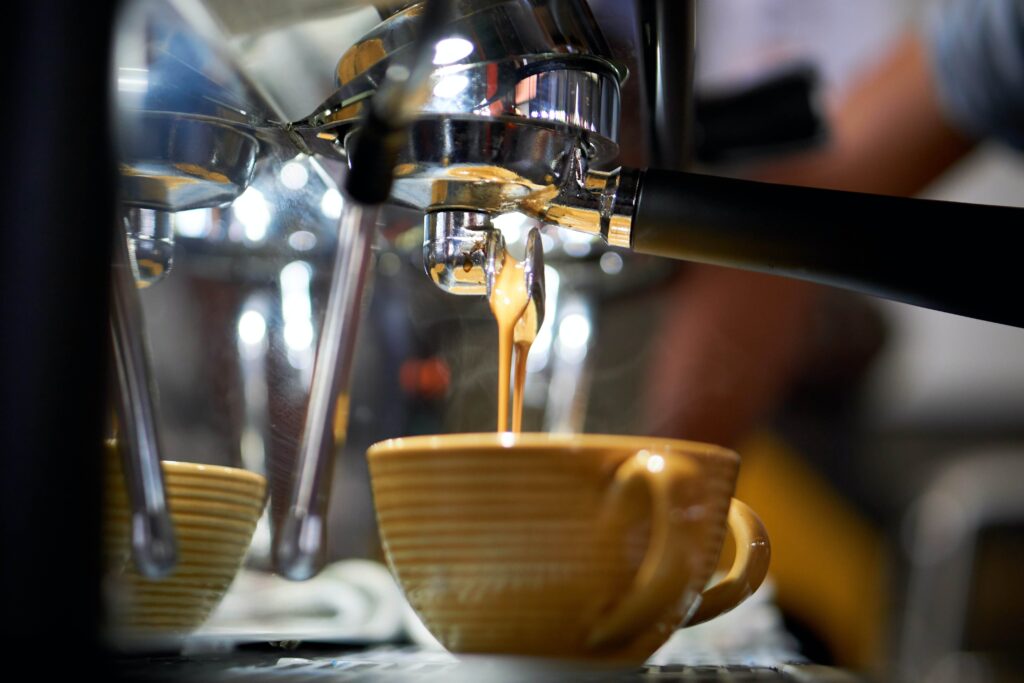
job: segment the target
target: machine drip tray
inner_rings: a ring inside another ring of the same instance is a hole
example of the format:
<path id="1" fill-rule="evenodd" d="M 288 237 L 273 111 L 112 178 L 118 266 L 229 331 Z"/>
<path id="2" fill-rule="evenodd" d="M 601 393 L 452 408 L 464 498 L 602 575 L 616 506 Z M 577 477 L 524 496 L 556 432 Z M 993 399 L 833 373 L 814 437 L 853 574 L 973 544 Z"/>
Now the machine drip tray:
<path id="1" fill-rule="evenodd" d="M 295 650 L 243 648 L 229 653 L 174 657 L 137 657 L 118 660 L 115 668 L 128 679 L 144 681 L 278 681 L 283 682 L 332 681 L 432 681 L 449 683 L 472 682 L 476 683 L 549 682 L 562 681 L 608 683 L 651 681 L 661 683 L 766 683 L 855 683 L 859 679 L 843 671 L 802 663 L 780 662 L 776 665 L 708 664 L 665 664 L 623 668 L 526 658 L 478 656 L 456 658 L 445 652 L 414 647 L 378 647 L 370 649 L 332 653 L 320 648 Z"/>

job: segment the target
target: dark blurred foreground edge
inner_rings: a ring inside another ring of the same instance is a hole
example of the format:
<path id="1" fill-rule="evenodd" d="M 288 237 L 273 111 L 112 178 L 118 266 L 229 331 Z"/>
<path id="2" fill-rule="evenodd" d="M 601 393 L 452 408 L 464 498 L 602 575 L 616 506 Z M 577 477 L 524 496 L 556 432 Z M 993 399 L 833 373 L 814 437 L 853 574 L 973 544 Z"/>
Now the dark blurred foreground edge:
<path id="1" fill-rule="evenodd" d="M 0 235 L 0 558 L 0 602 L 3 606 L 2 628 L 10 660 L 81 673 L 106 669 L 100 646 L 99 473 L 106 371 L 105 339 L 110 240 L 116 216 L 115 173 L 109 126 L 111 37 L 115 2 L 23 1 L 5 6 L 3 92 L 5 176 L 0 203 L 3 219 Z"/>

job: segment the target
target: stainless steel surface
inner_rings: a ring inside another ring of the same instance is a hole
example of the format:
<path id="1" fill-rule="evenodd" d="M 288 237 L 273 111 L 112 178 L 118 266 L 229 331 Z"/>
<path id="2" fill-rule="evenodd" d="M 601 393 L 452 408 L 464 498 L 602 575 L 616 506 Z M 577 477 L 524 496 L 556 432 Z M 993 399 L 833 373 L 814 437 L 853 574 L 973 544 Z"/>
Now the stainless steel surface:
<path id="1" fill-rule="evenodd" d="M 610 70 L 621 78 L 625 75 L 607 56 L 583 45 L 573 44 L 573 38 L 546 27 L 540 9 L 527 0 L 465 0 L 455 3 L 455 14 L 444 26 L 445 39 L 436 45 L 431 65 L 439 72 L 431 90 L 447 76 L 465 74 L 464 68 L 483 64 L 504 65 L 517 60 L 526 71 L 515 78 L 515 72 L 506 71 L 501 79 L 492 71 L 490 78 L 491 91 L 483 90 L 483 100 L 437 95 L 430 110 L 448 113 L 462 113 L 479 107 L 482 102 L 507 95 L 503 91 L 526 75 L 554 69 L 550 62 L 561 57 L 596 55 L 600 71 Z M 418 20 L 423 11 L 424 3 L 419 3 L 387 19 L 346 52 L 338 62 L 337 75 L 339 90 L 326 100 L 306 121 L 307 125 L 320 126 L 331 123 L 353 123 L 361 113 L 363 103 L 379 87 L 388 68 L 393 62 L 406 60 L 419 35 Z M 523 116 L 514 112 L 507 112 L 513 116 Z"/>
<path id="2" fill-rule="evenodd" d="M 236 68 L 219 35 L 216 23 L 202 4 L 193 0 L 143 0 L 126 5 L 120 15 L 114 53 L 117 115 L 116 133 L 121 181 L 121 201 L 127 205 L 169 211 L 178 211 L 226 204 L 242 193 L 250 180 L 260 150 L 259 131 L 269 139 L 286 140 L 280 123 L 284 119 L 259 88 Z"/>
<path id="3" fill-rule="evenodd" d="M 565 157 L 578 147 L 584 149 L 593 164 L 609 163 L 615 156 L 619 113 L 617 74 L 608 62 L 595 58 L 575 55 L 514 57 L 494 62 L 438 67 L 428 75 L 428 97 L 421 107 L 406 145 L 400 150 L 393 194 L 395 201 L 421 209 L 462 206 L 491 211 L 513 210 L 516 202 L 555 183 Z M 311 126 L 297 125 L 293 130 L 314 153 L 342 156 L 346 139 L 362 110 L 358 102 L 331 115 L 315 117 Z"/>
<path id="4" fill-rule="evenodd" d="M 124 475 L 131 511 L 131 549 L 136 567 L 143 576 L 155 578 L 169 574 L 177 563 L 177 554 L 173 523 L 170 517 L 160 462 L 162 452 L 158 429 L 154 386 L 147 357 L 142 317 L 135 280 L 131 271 L 126 240 L 121 234 L 115 237 L 115 256 L 112 277 L 112 297 L 109 327 L 114 366 L 117 378 L 116 401 Z"/>
<path id="5" fill-rule="evenodd" d="M 125 212 L 124 220 L 131 270 L 137 284 L 141 287 L 148 287 L 159 281 L 168 274 L 173 264 L 174 242 L 174 213 L 152 209 L 130 208 Z"/>
<path id="6" fill-rule="evenodd" d="M 630 246 L 632 217 L 639 191 L 639 174 L 627 169 L 611 173 L 589 171 L 586 156 L 578 149 L 573 149 L 561 172 L 566 179 L 557 189 L 549 187 L 523 196 L 510 209 L 550 225 L 563 227 L 601 237 L 611 245 L 626 248 Z M 478 211 L 435 211 L 426 215 L 425 222 L 424 258 L 428 274 L 440 286 L 447 291 L 463 294 L 480 294 L 485 280 L 484 274 L 477 263 L 482 255 L 478 251 L 485 246 L 480 233 L 490 222 L 485 214 Z M 514 184 L 499 184 L 490 188 L 479 182 L 470 182 L 458 188 L 464 194 L 454 203 L 472 206 L 487 205 L 491 189 L 497 187 L 501 193 L 521 186 Z"/>
<path id="7" fill-rule="evenodd" d="M 259 100 L 259 91 L 243 79 L 228 79 L 227 98 L 214 89 L 224 85 L 202 71 L 218 57 L 199 50 L 198 65 L 185 71 L 181 59 L 155 60 L 146 67 L 132 67 L 133 50 L 122 50 L 122 99 L 125 116 L 123 181 L 127 202 L 150 208 L 182 210 L 231 201 L 246 188 L 261 146 L 311 152 L 343 159 L 370 100 L 378 119 L 395 123 L 417 118 L 398 155 L 392 199 L 423 210 L 466 209 L 496 213 L 520 210 L 554 224 L 604 235 L 618 245 L 629 244 L 620 234 L 626 218 L 609 212 L 625 207 L 615 182 L 592 171 L 615 158 L 619 115 L 619 83 L 626 73 L 609 58 L 588 10 L 578 2 L 536 4 L 521 0 L 510 2 L 461 2 L 453 19 L 421 36 L 417 24 L 424 10 L 419 4 L 392 16 L 344 54 L 338 65 L 339 90 L 304 121 L 286 125 L 277 120 L 272 105 L 260 102 L 251 113 L 240 100 L 243 95 Z M 192 76 L 192 83 L 158 87 L 184 71 Z M 170 103 L 175 113 L 153 110 Z"/>
<path id="8" fill-rule="evenodd" d="M 398 54 L 387 59 L 380 86 L 369 101 L 369 105 L 377 119 L 393 128 L 407 124 L 424 106 L 434 89 L 429 77 L 434 64 L 437 47 L 454 14 L 454 3 L 450 0 L 430 0 L 393 17 L 385 24 L 398 22 L 400 17 L 409 19 L 405 28 L 412 32 L 414 39 Z M 337 75 L 339 86 L 345 83 L 344 56 L 339 64 Z M 338 111 L 334 116 L 325 115 L 324 122 L 341 120 L 344 111 Z M 358 59 L 361 45 L 355 48 Z M 354 107 L 362 109 L 362 101 Z"/>
<path id="9" fill-rule="evenodd" d="M 639 194 L 641 173 L 632 169 L 618 169 L 609 173 L 592 170 L 590 162 L 582 150 L 577 149 L 567 158 L 558 186 L 540 191 L 520 202 L 519 210 L 547 224 L 599 236 L 611 245 L 626 248 L 630 247 L 632 220 Z"/>
<path id="10" fill-rule="evenodd" d="M 343 160 L 369 100 L 384 120 L 405 121 L 416 116 L 411 133 L 398 153 L 393 200 L 423 210 L 466 208 L 494 213 L 521 210 L 558 225 L 608 235 L 608 231 L 587 222 L 607 220 L 607 211 L 595 210 L 579 192 L 592 181 L 579 177 L 614 160 L 619 122 L 619 82 L 626 76 L 623 68 L 595 50 L 606 50 L 585 7 L 578 2 L 533 4 L 520 0 L 513 2 L 461 2 L 456 17 L 432 32 L 447 35 L 442 41 L 429 40 L 434 58 L 428 63 L 414 44 L 421 4 L 390 17 L 343 56 L 338 65 L 339 90 L 306 119 L 291 125 L 282 121 L 271 104 L 261 100 L 261 91 L 243 78 L 225 78 L 218 67 L 221 56 L 205 46 L 187 61 L 176 54 L 146 61 L 145 51 L 131 45 L 119 51 L 119 100 L 122 110 L 122 177 L 126 202 L 151 209 L 182 210 L 228 202 L 246 188 L 255 162 L 268 148 L 316 153 Z M 191 49 L 196 38 L 163 29 L 168 43 L 183 39 Z M 568 206 L 549 205 L 556 196 Z M 418 79 L 416 89 L 405 84 Z"/>
<path id="11" fill-rule="evenodd" d="M 424 220 L 423 260 L 426 273 L 437 286 L 450 293 L 468 295 L 486 295 L 489 290 L 489 274 L 493 276 L 493 266 L 489 267 L 489 263 L 500 262 L 504 245 L 493 240 L 493 235 L 498 234 L 487 213 L 476 211 L 439 211 L 426 214 Z"/>
<path id="12" fill-rule="evenodd" d="M 132 124 L 122 134 L 120 174 L 122 202 L 126 205 L 166 211 L 179 211 L 223 205 L 230 202 L 242 193 L 251 180 L 259 144 L 253 135 L 230 125 L 185 114 L 141 111 L 137 113 Z"/>
<path id="13" fill-rule="evenodd" d="M 375 232 L 378 209 L 349 202 L 344 206 L 339 229 L 339 238 L 323 330 L 320 338 L 298 458 L 298 471 L 286 514 L 275 539 L 274 557 L 277 570 L 287 577 L 298 580 L 311 577 L 320 567 L 324 535 L 331 468 L 334 459 L 336 439 L 344 439 L 344 426 L 335 434 L 335 425 L 347 421 L 349 382 L 372 238 Z M 340 407 L 343 413 L 338 416 L 340 394 L 346 396 Z"/>
<path id="14" fill-rule="evenodd" d="M 414 43 L 397 58 L 389 61 L 381 86 L 369 101 L 357 129 L 345 139 L 345 147 L 351 172 L 346 177 L 346 192 L 355 200 L 365 204 L 383 204 L 390 196 L 400 147 L 409 134 L 409 125 L 430 95 L 431 90 L 428 76 L 432 68 L 436 49 L 445 42 L 442 37 L 452 15 L 453 3 L 448 0 L 430 0 L 420 8 L 416 8 L 418 34 Z M 318 133 L 318 140 L 328 134 Z"/>
<path id="15" fill-rule="evenodd" d="M 612 237 L 614 245 L 628 244 L 628 235 L 621 235 L 626 214 L 613 220 L 613 212 L 628 206 L 620 197 L 618 177 L 594 171 L 615 158 L 620 111 L 619 85 L 626 72 L 609 58 L 608 49 L 584 2 L 534 3 L 520 0 L 513 2 L 463 2 L 435 46 L 426 98 L 417 103 L 411 132 L 398 154 L 392 200 L 426 211 L 478 211 L 496 214 L 519 210 L 552 224 Z M 414 19 L 423 8 L 414 6 L 388 19 L 343 55 L 337 69 L 340 89 L 306 120 L 291 127 L 293 135 L 312 152 L 341 156 L 366 103 L 392 65 L 408 52 L 417 32 Z"/>
<path id="16" fill-rule="evenodd" d="M 613 145 L 617 135 L 618 113 L 618 74 L 610 62 L 593 56 L 529 54 L 492 61 L 465 64 L 438 65 L 427 75 L 427 98 L 418 105 L 417 115 L 442 115 L 491 118 L 508 117 L 519 122 L 547 126 L 571 135 L 585 132 L 603 137 L 595 142 L 604 162 L 616 151 Z M 349 106 L 316 115 L 311 121 L 316 127 L 316 135 L 324 136 L 356 122 L 368 97 L 364 92 L 351 96 L 359 99 Z M 302 128 L 298 132 L 308 134 L 308 129 Z M 462 38 L 446 38 L 451 42 Z"/>
<path id="17" fill-rule="evenodd" d="M 221 24 L 211 13 L 207 5 L 199 0 L 138 0 L 124 6 L 118 18 L 114 49 L 114 70 L 119 135 L 137 112 L 185 114 L 198 119 L 256 129 L 285 120 L 276 106 L 259 86 L 237 67 L 236 53 L 225 39 Z"/>

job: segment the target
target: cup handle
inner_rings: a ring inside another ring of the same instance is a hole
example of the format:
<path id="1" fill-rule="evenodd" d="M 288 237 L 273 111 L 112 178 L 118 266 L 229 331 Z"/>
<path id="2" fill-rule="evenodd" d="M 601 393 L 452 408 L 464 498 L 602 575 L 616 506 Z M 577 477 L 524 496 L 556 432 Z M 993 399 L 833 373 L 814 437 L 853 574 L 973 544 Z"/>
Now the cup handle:
<path id="1" fill-rule="evenodd" d="M 646 483 L 651 499 L 651 531 L 647 550 L 631 586 L 626 593 L 589 632 L 587 644 L 590 649 L 602 649 L 620 644 L 646 629 L 671 604 L 680 598 L 697 567 L 688 567 L 696 561 L 692 554 L 692 522 L 685 513 L 687 492 L 700 485 L 699 470 L 692 460 L 673 455 L 660 455 L 644 450 L 625 461 L 617 470 L 608 491 L 607 512 L 613 519 L 626 492 L 639 481 Z M 687 624 L 692 624 L 709 619 L 736 606 L 759 586 L 767 570 L 770 548 L 764 527 L 751 509 L 733 498 L 727 522 L 737 544 L 736 560 L 725 578 L 702 594 L 700 607 Z"/>
<path id="2" fill-rule="evenodd" d="M 651 527 L 647 551 L 629 589 L 592 628 L 588 636 L 587 644 L 592 650 L 611 647 L 628 640 L 648 627 L 670 604 L 679 599 L 693 573 L 685 568 L 693 561 L 687 550 L 693 546 L 687 542 L 691 526 L 686 519 L 672 513 L 677 495 L 684 499 L 686 493 L 699 485 L 699 469 L 692 460 L 668 454 L 662 455 L 643 450 L 619 465 L 606 494 L 603 528 L 612 528 L 617 517 L 622 513 L 625 494 L 638 484 L 645 484 L 649 492 L 651 507 L 650 513 Z"/>
<path id="3" fill-rule="evenodd" d="M 770 543 L 765 527 L 754 511 L 740 500 L 733 498 L 728 517 L 728 528 L 735 541 L 735 559 L 727 575 L 714 585 L 703 591 L 699 607 L 685 624 L 691 626 L 702 623 L 734 608 L 756 591 L 765 578 L 770 562 Z"/>

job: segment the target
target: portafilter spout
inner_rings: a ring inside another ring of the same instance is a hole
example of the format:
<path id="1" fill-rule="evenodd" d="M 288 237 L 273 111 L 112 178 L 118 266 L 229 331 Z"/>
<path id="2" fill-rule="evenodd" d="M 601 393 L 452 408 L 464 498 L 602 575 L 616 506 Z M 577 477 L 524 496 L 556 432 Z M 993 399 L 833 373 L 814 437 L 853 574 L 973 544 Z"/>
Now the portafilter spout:
<path id="1" fill-rule="evenodd" d="M 461 295 L 487 295 L 494 276 L 494 263 L 502 263 L 505 246 L 499 231 L 492 224 L 489 215 L 482 211 L 432 211 L 424 216 L 424 238 L 423 253 L 425 270 L 432 281 L 445 291 Z"/>

